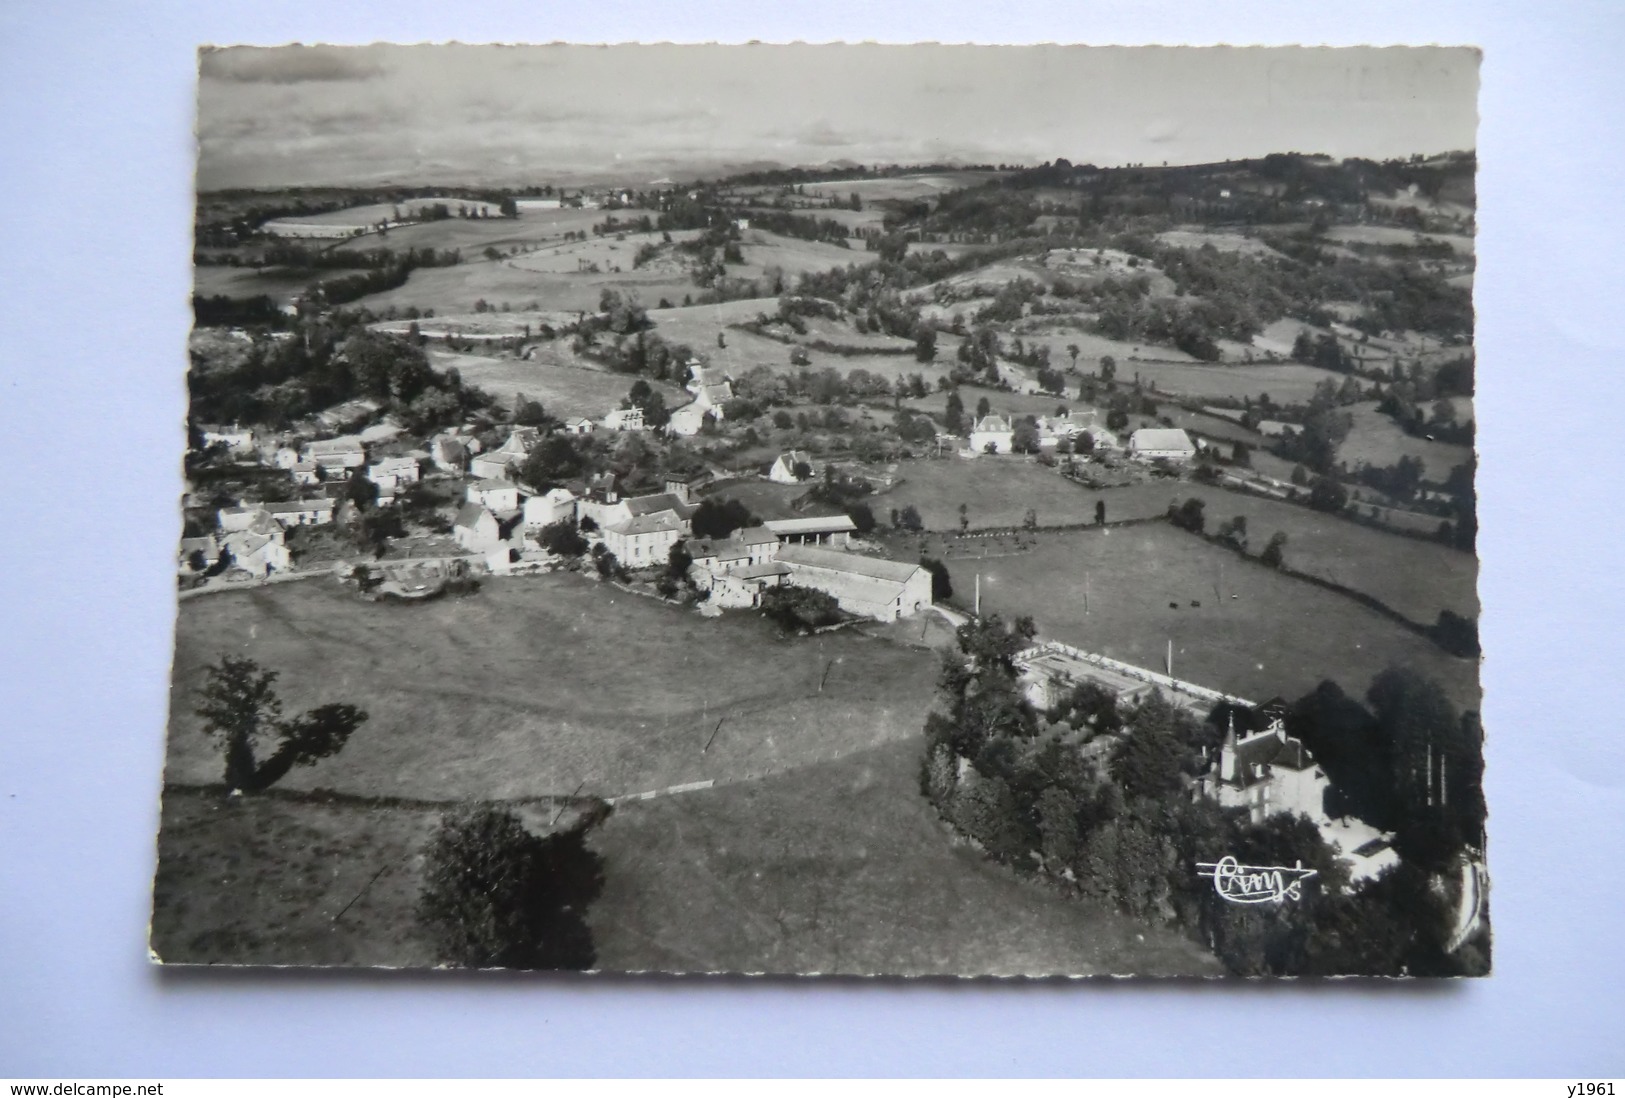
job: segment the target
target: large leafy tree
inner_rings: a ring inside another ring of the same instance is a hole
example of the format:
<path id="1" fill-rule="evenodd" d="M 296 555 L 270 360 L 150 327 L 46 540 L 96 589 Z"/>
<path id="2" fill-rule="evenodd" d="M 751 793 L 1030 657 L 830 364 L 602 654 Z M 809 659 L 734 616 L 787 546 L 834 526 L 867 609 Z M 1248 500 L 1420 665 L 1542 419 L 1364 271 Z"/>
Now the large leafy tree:
<path id="1" fill-rule="evenodd" d="M 537 969 L 589 969 L 597 961 L 585 915 L 588 905 L 601 893 L 604 879 L 602 858 L 584 844 L 587 827 L 599 814 L 569 830 L 539 837 L 530 833 L 512 810 L 482 806 L 447 814 L 425 852 L 425 870 L 417 915 L 433 940 L 440 961 L 453 966 Z"/>
<path id="2" fill-rule="evenodd" d="M 311 765 L 340 751 L 354 730 L 369 718 L 367 714 L 351 704 L 335 703 L 320 706 L 291 719 L 283 719 L 281 701 L 274 688 L 277 671 L 263 671 L 253 659 L 228 656 L 207 669 L 207 681 L 198 694 L 197 714 L 204 722 L 204 733 L 222 742 L 225 756 L 225 783 L 231 792 L 260 792 L 282 778 L 296 765 Z M 258 754 L 269 744 L 276 744 L 262 760 Z"/>

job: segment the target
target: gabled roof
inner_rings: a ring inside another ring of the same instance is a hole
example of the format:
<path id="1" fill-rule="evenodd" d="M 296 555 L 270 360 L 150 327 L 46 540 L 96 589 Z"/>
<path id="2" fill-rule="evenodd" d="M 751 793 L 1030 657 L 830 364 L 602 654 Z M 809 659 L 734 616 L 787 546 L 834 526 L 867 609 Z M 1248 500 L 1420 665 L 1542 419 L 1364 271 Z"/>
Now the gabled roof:
<path id="1" fill-rule="evenodd" d="M 675 494 L 662 492 L 638 497 L 630 497 L 622 500 L 631 515 L 635 517 L 669 511 L 675 512 L 679 517 L 687 517 L 689 509 Z"/>
<path id="2" fill-rule="evenodd" d="M 1283 738 L 1270 731 L 1262 731 L 1244 738 L 1229 748 L 1234 754 L 1236 767 L 1234 783 L 1244 788 L 1266 780 L 1272 767 L 1279 766 L 1285 769 L 1304 770 L 1314 765 L 1313 758 L 1301 742 L 1292 737 Z"/>
<path id="3" fill-rule="evenodd" d="M 622 536 L 671 531 L 681 532 L 682 523 L 676 516 L 665 512 L 654 514 L 639 515 L 610 527 L 606 528 L 606 532 L 612 532 Z"/>
<path id="4" fill-rule="evenodd" d="M 1173 428 L 1142 428 L 1132 433 L 1130 441 L 1131 448 L 1146 450 L 1194 450 L 1194 446 L 1189 436 L 1183 429 Z"/>
<path id="5" fill-rule="evenodd" d="M 777 560 L 793 565 L 802 565 L 844 572 L 849 574 L 904 584 L 922 569 L 920 565 L 829 549 L 799 545 L 787 545 L 779 551 Z"/>
<path id="6" fill-rule="evenodd" d="M 493 522 L 496 522 L 495 516 L 480 504 L 472 502 L 468 502 L 461 507 L 457 514 L 454 526 L 471 529 L 477 525 L 482 518 L 489 516 Z"/>
<path id="7" fill-rule="evenodd" d="M 794 467 L 797 463 L 804 463 L 811 467 L 813 458 L 805 451 L 793 450 L 781 454 L 777 460 L 778 464 L 782 462 L 786 469 L 793 471 Z"/>
<path id="8" fill-rule="evenodd" d="M 202 551 L 207 556 L 217 556 L 219 551 L 216 539 L 212 536 L 202 536 L 204 537 L 182 538 L 180 542 L 180 551 L 182 555 L 187 555 L 194 551 Z"/>
<path id="9" fill-rule="evenodd" d="M 848 532 L 855 531 L 856 527 L 849 515 L 841 515 L 783 520 L 769 520 L 764 523 L 764 527 L 776 536 L 802 534 Z"/>
<path id="10" fill-rule="evenodd" d="M 479 492 L 513 490 L 517 490 L 517 485 L 510 481 L 492 478 L 478 481 L 471 486 L 474 490 Z"/>
<path id="11" fill-rule="evenodd" d="M 973 430 L 980 433 L 1004 433 L 1013 431 L 1011 423 L 1007 418 L 996 414 L 990 414 L 977 422 Z"/>
<path id="12" fill-rule="evenodd" d="M 764 526 L 742 528 L 731 535 L 743 544 L 748 545 L 770 544 L 778 541 L 778 535 L 771 530 Z"/>
<path id="13" fill-rule="evenodd" d="M 352 453 L 364 450 L 364 444 L 356 437 L 342 437 L 333 439 L 313 441 L 307 444 L 307 450 L 313 454 L 333 454 Z"/>

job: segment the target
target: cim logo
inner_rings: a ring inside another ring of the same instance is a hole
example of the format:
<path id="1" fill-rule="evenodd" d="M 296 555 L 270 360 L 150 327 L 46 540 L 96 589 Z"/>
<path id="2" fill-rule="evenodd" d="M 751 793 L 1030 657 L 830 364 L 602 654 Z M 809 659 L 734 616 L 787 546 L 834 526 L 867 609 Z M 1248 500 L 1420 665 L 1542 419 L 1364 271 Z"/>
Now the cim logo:
<path id="1" fill-rule="evenodd" d="M 1199 875 L 1212 879 L 1217 894 L 1228 902 L 1243 904 L 1278 903 L 1302 898 L 1302 883 L 1318 875 L 1316 870 L 1303 867 L 1299 861 L 1293 867 L 1241 865 L 1234 857 L 1226 856 L 1219 861 L 1197 863 Z"/>

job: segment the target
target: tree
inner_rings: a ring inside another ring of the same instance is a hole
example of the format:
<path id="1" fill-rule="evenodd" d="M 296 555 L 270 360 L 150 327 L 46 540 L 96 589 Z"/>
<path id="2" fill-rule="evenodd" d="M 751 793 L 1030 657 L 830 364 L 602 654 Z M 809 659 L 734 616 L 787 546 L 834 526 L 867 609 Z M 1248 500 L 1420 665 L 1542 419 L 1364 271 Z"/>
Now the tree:
<path id="1" fill-rule="evenodd" d="M 741 501 L 730 497 L 726 498 L 708 497 L 700 502 L 691 518 L 691 529 L 695 537 L 718 539 L 726 537 L 738 529 L 759 525 L 759 521 Z"/>
<path id="2" fill-rule="evenodd" d="M 923 521 L 917 509 L 912 505 L 906 505 L 899 513 L 895 524 L 901 529 L 911 532 L 921 532 L 924 528 Z"/>
<path id="3" fill-rule="evenodd" d="M 1104 525 L 1106 521 L 1106 504 L 1104 500 L 1096 500 L 1094 511 L 1096 525 Z"/>
<path id="4" fill-rule="evenodd" d="M 976 408 L 976 416 L 978 421 L 988 416 L 991 411 L 991 406 L 988 398 L 984 396 L 979 399 Z"/>
<path id="5" fill-rule="evenodd" d="M 917 330 L 915 337 L 915 357 L 917 361 L 924 363 L 934 361 L 937 352 L 936 347 L 937 335 L 935 329 L 923 324 Z"/>
<path id="6" fill-rule="evenodd" d="M 692 556 L 687 549 L 685 541 L 679 540 L 673 544 L 668 554 L 668 574 L 675 579 L 680 580 L 686 579 L 689 569 L 693 562 Z"/>
<path id="7" fill-rule="evenodd" d="M 792 474 L 796 480 L 804 482 L 810 479 L 813 475 L 813 469 L 810 463 L 806 461 L 798 460 L 793 463 Z"/>
<path id="8" fill-rule="evenodd" d="M 953 589 L 949 572 L 945 564 L 938 559 L 922 556 L 919 563 L 932 575 L 932 596 L 933 602 L 942 602 L 951 598 L 953 594 Z"/>
<path id="9" fill-rule="evenodd" d="M 418 916 L 433 941 L 440 962 L 463 967 L 499 967 L 525 969 L 589 969 L 597 957 L 585 915 L 589 904 L 601 894 L 604 880 L 602 859 L 584 844 L 588 823 L 544 837 L 532 835 L 512 810 L 482 806 L 445 815 L 425 851 L 423 881 L 417 905 Z M 602 819 L 601 812 L 587 819 Z"/>
<path id="10" fill-rule="evenodd" d="M 787 629 L 795 630 L 816 628 L 835 623 L 841 619 L 838 603 L 832 595 L 817 589 L 790 584 L 765 589 L 762 593 L 760 604 L 763 614 Z"/>
<path id="11" fill-rule="evenodd" d="M 846 507 L 846 513 L 853 520 L 854 530 L 860 537 L 868 535 L 876 528 L 877 521 L 869 504 L 861 502 L 855 502 Z"/>
<path id="12" fill-rule="evenodd" d="M 1268 566 L 1278 568 L 1285 567 L 1284 550 L 1288 540 L 1286 533 L 1277 531 L 1271 538 L 1261 553 L 1259 558 L 1260 562 Z"/>
<path id="13" fill-rule="evenodd" d="M 965 428 L 965 415 L 963 402 L 957 390 L 949 391 L 946 402 L 945 417 L 945 425 L 948 432 L 955 434 L 961 433 Z"/>
<path id="14" fill-rule="evenodd" d="M 1070 358 L 1072 367 L 1075 371 L 1081 348 L 1074 343 L 1066 345 L 1066 350 Z"/>
<path id="15" fill-rule="evenodd" d="M 1100 373 L 1101 379 L 1107 382 L 1111 382 L 1115 379 L 1116 371 L 1116 363 L 1114 357 L 1110 355 L 1104 355 L 1100 361 Z"/>
<path id="16" fill-rule="evenodd" d="M 1180 504 L 1170 503 L 1167 516 L 1170 522 L 1177 527 L 1198 534 L 1203 534 L 1205 525 L 1205 505 L 1203 500 L 1193 497 Z"/>
<path id="17" fill-rule="evenodd" d="M 578 557 L 587 552 L 589 546 L 586 539 L 569 519 L 563 519 L 543 527 L 538 534 L 538 542 L 544 550 L 557 555 L 569 557 Z"/>
<path id="18" fill-rule="evenodd" d="M 1184 758 L 1183 729 L 1177 709 L 1154 690 L 1128 719 L 1129 734 L 1118 748 L 1111 761 L 1112 776 L 1128 797 L 1161 797 L 1177 791 L 1181 784 L 1181 769 Z"/>
<path id="19" fill-rule="evenodd" d="M 1332 478 L 1323 476 L 1317 479 L 1311 488 L 1309 499 L 1309 507 L 1331 513 L 1341 512 L 1346 506 L 1348 501 L 1348 493 L 1342 484 Z"/>
<path id="20" fill-rule="evenodd" d="M 207 682 L 198 692 L 197 716 L 203 720 L 203 733 L 222 743 L 225 756 L 224 782 L 231 792 L 249 793 L 263 791 L 287 774 L 296 765 L 311 765 L 338 752 L 369 715 L 352 705 L 339 702 L 320 706 L 291 719 L 283 719 L 281 702 L 273 687 L 279 673 L 262 670 L 253 659 L 225 655 L 218 664 L 206 668 Z M 256 758 L 259 750 L 273 741 L 277 747 L 262 761 Z"/>

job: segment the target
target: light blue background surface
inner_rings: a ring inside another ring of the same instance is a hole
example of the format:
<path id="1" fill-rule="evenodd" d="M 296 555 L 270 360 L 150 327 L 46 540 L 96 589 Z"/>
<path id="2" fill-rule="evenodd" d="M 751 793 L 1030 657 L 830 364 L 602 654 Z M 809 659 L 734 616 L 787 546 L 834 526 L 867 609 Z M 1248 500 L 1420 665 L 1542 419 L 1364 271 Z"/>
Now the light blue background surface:
<path id="1" fill-rule="evenodd" d="M 1625 889 L 1625 736 L 1621 730 L 1621 374 L 1622 113 L 1625 19 L 1619 4 L 1367 4 L 1330 14 L 1319 4 L 886 4 L 879 14 L 843 1 L 776 18 L 764 2 L 667 11 L 612 4 L 300 3 L 2 5 L 0 13 L 0 459 L 0 1076 L 767 1074 L 1392 1075 L 1617 1075 L 1625 1070 Z M 1496 975 L 1459 986 L 942 983 L 424 977 L 400 974 L 160 973 L 144 961 L 172 618 L 189 267 L 193 49 L 199 44 L 451 40 L 471 41 L 854 40 L 1481 44 L 1483 63 L 1478 303 L 1481 544 Z"/>

